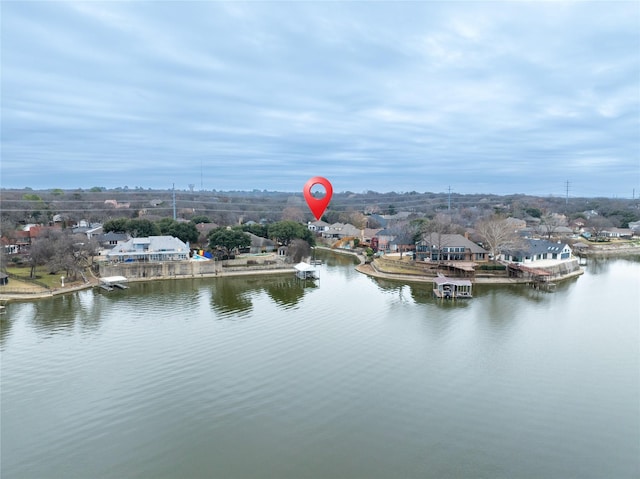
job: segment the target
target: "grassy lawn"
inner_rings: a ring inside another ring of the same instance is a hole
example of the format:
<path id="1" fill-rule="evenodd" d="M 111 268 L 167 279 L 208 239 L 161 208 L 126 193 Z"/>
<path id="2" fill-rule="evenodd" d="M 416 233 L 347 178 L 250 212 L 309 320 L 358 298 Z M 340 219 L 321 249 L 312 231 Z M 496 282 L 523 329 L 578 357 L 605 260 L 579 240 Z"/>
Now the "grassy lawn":
<path id="1" fill-rule="evenodd" d="M 50 274 L 45 267 L 37 267 L 35 273 L 35 279 L 40 282 L 52 288 L 60 287 L 61 283 L 59 277 L 64 275 L 64 273 L 60 274 Z M 17 275 L 26 280 L 28 280 L 30 272 L 30 267 L 7 267 L 7 272 L 13 274 Z"/>

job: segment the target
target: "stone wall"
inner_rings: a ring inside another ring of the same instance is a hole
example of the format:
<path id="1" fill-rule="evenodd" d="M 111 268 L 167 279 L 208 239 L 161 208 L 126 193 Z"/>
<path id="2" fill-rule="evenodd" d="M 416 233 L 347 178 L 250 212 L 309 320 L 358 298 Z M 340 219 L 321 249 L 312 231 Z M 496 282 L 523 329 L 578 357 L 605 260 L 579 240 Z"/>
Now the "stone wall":
<path id="1" fill-rule="evenodd" d="M 123 276 L 130 280 L 141 280 L 167 278 L 179 278 L 213 276 L 224 273 L 238 273 L 263 272 L 268 270 L 291 269 L 291 265 L 287 264 L 282 261 L 267 257 L 256 259 L 252 257 L 221 261 L 177 261 L 155 262 L 112 263 L 104 262 L 99 264 L 99 272 L 101 277 L 116 276 Z"/>
<path id="2" fill-rule="evenodd" d="M 556 265 L 550 266 L 546 266 L 541 269 L 551 272 L 553 278 L 554 277 L 565 276 L 580 269 L 579 260 L 575 258 Z M 530 267 L 535 267 L 535 262 L 532 264 L 526 264 Z"/>

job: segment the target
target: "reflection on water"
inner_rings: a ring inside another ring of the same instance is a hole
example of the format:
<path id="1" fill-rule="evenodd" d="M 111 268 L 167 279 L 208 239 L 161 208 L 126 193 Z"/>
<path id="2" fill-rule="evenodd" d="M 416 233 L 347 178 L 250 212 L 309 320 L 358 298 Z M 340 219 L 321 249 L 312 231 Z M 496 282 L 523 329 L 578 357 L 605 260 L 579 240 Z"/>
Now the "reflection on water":
<path id="1" fill-rule="evenodd" d="M 132 283 L 126 291 L 89 290 L 32 303 L 9 303 L 0 334 L 2 349 L 2 448 L 2 478 L 83 477 L 382 477 L 638 477 L 640 410 L 638 296 L 640 265 L 637 261 L 599 261 L 581 277 L 560 283 L 552 294 L 522 285 L 475 285 L 473 300 L 444 301 L 433 298 L 431 284 L 376 280 L 354 271 L 353 258 L 317 252 L 324 261 L 317 283 L 296 281 L 293 274 Z"/>
<path id="2" fill-rule="evenodd" d="M 286 309 L 294 307 L 302 298 L 306 292 L 317 288 L 317 283 L 310 280 L 300 280 L 291 274 L 284 275 L 224 278 L 211 284 L 211 307 L 220 314 L 220 318 L 227 317 L 232 314 L 238 314 L 245 315 L 253 310 L 253 301 L 261 292 L 265 292 L 273 301 Z"/>

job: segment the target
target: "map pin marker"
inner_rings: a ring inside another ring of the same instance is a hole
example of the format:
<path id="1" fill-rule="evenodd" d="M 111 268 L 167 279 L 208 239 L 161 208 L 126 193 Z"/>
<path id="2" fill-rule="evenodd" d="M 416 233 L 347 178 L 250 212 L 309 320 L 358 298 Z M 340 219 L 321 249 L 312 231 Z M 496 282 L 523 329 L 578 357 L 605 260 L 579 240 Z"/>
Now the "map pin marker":
<path id="1" fill-rule="evenodd" d="M 317 176 L 307 181 L 303 189 L 305 199 L 310 209 L 317 220 L 321 218 L 331 199 L 333 191 L 331 183 L 325 178 Z M 317 184 L 323 186 L 325 190 L 325 195 L 321 198 L 315 198 L 311 192 L 312 187 Z"/>

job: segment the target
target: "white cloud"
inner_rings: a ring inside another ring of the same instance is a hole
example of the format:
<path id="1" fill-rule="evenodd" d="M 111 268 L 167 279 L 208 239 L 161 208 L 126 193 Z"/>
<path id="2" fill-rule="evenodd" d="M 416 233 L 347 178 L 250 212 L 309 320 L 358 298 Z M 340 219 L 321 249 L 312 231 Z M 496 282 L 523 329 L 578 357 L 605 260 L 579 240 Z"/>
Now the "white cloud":
<path id="1" fill-rule="evenodd" d="M 10 2 L 3 5 L 2 183 L 19 182 L 24 187 L 24 172 L 15 165 L 40 165 L 65 157 L 65 175 L 41 174 L 42 168 L 31 168 L 33 186 L 55 186 L 72 179 L 76 187 L 88 182 L 93 167 L 86 158 L 109 162 L 104 178 L 118 187 L 121 180 L 115 172 L 154 168 L 154 178 L 174 177 L 176 160 L 182 165 L 198 165 L 205 159 L 216 174 L 217 188 L 273 189 L 276 183 L 296 190 L 298 176 L 313 168 L 337 179 L 353 192 L 369 189 L 424 190 L 426 174 L 430 182 L 459 183 L 457 191 L 475 190 L 475 183 L 514 185 L 516 176 L 543 181 L 535 172 L 542 167 L 549 179 L 557 172 L 563 182 L 569 170 L 583 161 L 592 177 L 602 183 L 612 167 L 624 172 L 638 167 L 640 144 L 638 136 L 640 56 L 638 52 L 640 11 L 638 4 L 581 2 L 528 3 L 456 2 L 345 3 L 117 2 Z M 612 184 L 632 190 L 633 174 Z"/>

